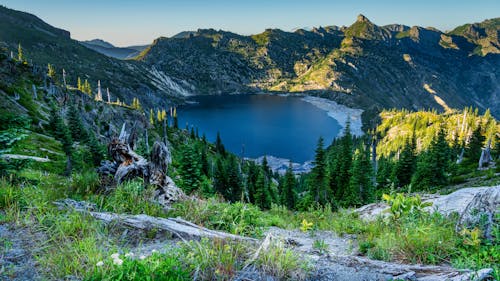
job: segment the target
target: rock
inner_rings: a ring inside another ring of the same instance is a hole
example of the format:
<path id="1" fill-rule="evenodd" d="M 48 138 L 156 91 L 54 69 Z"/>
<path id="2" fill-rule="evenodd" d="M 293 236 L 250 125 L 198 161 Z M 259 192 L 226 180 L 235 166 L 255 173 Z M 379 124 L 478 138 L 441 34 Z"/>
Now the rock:
<path id="1" fill-rule="evenodd" d="M 85 201 L 78 201 L 71 199 L 67 198 L 65 199 L 59 200 L 53 203 L 58 207 L 59 210 L 71 209 L 75 209 L 87 211 L 92 211 L 97 209 L 97 208 L 96 204 L 87 202 Z"/>
<path id="2" fill-rule="evenodd" d="M 463 227 L 473 227 L 479 224 L 481 219 L 488 218 L 484 230 L 484 237 L 491 239 L 492 224 L 494 223 L 495 215 L 500 211 L 500 185 L 497 186 L 485 187 L 464 188 L 447 195 L 427 195 L 421 196 L 424 198 L 423 202 L 431 202 L 433 205 L 425 209 L 431 211 L 438 212 L 446 216 L 456 213 L 460 216 L 457 226 L 457 230 Z M 382 202 L 365 205 L 355 210 L 363 220 L 373 220 L 380 216 L 387 216 L 388 205 Z"/>
<path id="3" fill-rule="evenodd" d="M 410 265 L 371 260 L 363 257 L 345 256 L 338 256 L 336 257 L 324 257 L 319 260 L 312 280 L 347 280 L 351 281 L 374 280 L 407 280 L 430 281 L 439 281 L 446 280 L 451 281 L 480 280 L 485 280 L 491 277 L 493 270 L 488 268 L 477 271 L 463 270 L 459 270 L 445 266 Z"/>

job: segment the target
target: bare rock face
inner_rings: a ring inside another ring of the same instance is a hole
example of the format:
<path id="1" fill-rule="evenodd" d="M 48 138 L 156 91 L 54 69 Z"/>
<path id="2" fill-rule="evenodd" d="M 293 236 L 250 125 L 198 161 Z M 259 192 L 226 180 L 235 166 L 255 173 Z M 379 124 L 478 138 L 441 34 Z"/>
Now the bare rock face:
<path id="1" fill-rule="evenodd" d="M 461 214 L 457 227 L 466 227 L 471 226 L 478 225 L 483 217 L 487 218 L 484 233 L 485 237 L 490 240 L 492 239 L 492 227 L 494 223 L 496 213 L 500 212 L 500 186 L 493 188 L 489 188 L 479 192 L 475 194 Z"/>
<path id="2" fill-rule="evenodd" d="M 495 214 L 500 211 L 500 185 L 488 187 L 466 188 L 458 190 L 448 195 L 432 195 L 424 196 L 424 202 L 430 202 L 434 205 L 427 207 L 427 211 L 435 211 L 445 215 L 450 215 L 456 212 L 459 216 L 459 221 L 457 225 L 457 230 L 463 227 L 467 227 L 477 225 L 481 219 L 487 218 L 487 223 L 484 234 L 486 238 L 491 238 L 491 228 L 495 218 Z M 383 216 L 387 214 L 388 207 L 387 204 L 379 202 L 363 206 L 355 210 L 363 220 L 373 220 L 381 215 Z"/>
<path id="3" fill-rule="evenodd" d="M 478 211 L 495 212 L 495 207 L 500 206 L 500 186 L 495 186 L 489 187 L 466 188 L 458 190 L 450 194 L 431 199 L 425 201 L 430 202 L 434 204 L 429 208 L 432 210 L 437 211 L 445 215 L 448 215 L 455 212 L 460 214 L 462 218 L 466 218 L 474 208 L 478 210 Z"/>

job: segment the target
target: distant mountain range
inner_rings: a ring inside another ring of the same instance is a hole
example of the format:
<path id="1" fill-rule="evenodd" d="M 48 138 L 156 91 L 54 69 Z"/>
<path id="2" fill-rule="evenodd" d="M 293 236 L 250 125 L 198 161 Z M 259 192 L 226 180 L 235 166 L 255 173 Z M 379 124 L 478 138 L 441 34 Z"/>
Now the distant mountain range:
<path id="1" fill-rule="evenodd" d="M 132 59 L 140 54 L 144 49 L 148 47 L 148 45 L 139 46 L 121 47 L 116 47 L 110 43 L 105 41 L 101 39 L 93 39 L 95 40 L 83 41 L 79 42 L 85 46 L 89 48 L 107 56 L 116 58 L 121 59 Z"/>
<path id="2" fill-rule="evenodd" d="M 297 92 L 325 97 L 350 106 L 365 109 L 366 115 L 364 120 L 367 124 L 377 112 L 384 108 L 407 108 L 411 109 L 434 108 L 440 111 L 471 106 L 484 110 L 489 108 L 496 117 L 500 117 L 500 18 L 460 26 L 446 34 L 434 28 L 412 27 L 396 24 L 379 27 L 361 14 L 350 27 L 329 26 L 291 32 L 271 28 L 253 36 L 244 36 L 229 32 L 206 29 L 184 32 L 170 38 L 161 37 L 145 48 L 117 48 L 101 40 L 81 42 L 70 39 L 69 32 L 52 27 L 35 16 L 1 7 L 0 12 L 0 39 L 8 49 L 15 51 L 19 42 L 26 50 L 26 55 L 36 63 L 54 64 L 56 68 L 70 70 L 71 80 L 81 75 L 94 83 L 98 80 L 109 86 L 111 91 L 127 102 L 138 96 L 144 106 L 156 106 L 180 103 L 183 96 L 195 94 L 217 94 L 267 92 Z M 119 60 L 107 56 L 130 59 Z"/>

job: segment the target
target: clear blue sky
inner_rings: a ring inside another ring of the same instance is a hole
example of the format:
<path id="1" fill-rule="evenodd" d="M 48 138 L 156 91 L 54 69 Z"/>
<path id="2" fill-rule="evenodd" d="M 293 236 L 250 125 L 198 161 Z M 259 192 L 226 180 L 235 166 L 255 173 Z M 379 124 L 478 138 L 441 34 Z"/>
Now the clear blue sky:
<path id="1" fill-rule="evenodd" d="M 500 0 L 326 0 L 248 0 L 244 1 L 234 0 L 176 0 L 85 0 L 0 0 L 1 5 L 35 14 L 50 24 L 70 31 L 73 39 L 84 40 L 100 38 L 119 46 L 149 43 L 159 36 L 171 36 L 181 31 L 208 28 L 222 29 L 245 35 L 259 33 L 266 28 L 278 28 L 288 31 L 298 27 L 310 27 L 332 25 L 349 25 L 355 21 L 357 15 L 362 13 L 375 23 L 381 25 L 393 23 L 400 23 L 408 25 L 432 26 L 442 30 L 447 30 L 464 23 L 481 21 L 488 18 L 500 17 Z"/>

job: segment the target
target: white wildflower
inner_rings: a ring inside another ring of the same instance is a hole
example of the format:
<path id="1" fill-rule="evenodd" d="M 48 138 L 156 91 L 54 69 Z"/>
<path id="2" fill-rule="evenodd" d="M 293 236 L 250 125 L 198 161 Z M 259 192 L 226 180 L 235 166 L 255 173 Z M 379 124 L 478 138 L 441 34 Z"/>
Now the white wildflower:
<path id="1" fill-rule="evenodd" d="M 116 265 L 122 265 L 123 261 L 122 259 L 117 258 L 113 260 L 113 263 Z"/>
<path id="2" fill-rule="evenodd" d="M 150 252 L 152 253 L 156 253 L 159 252 L 155 249 L 154 249 Z"/>
<path id="3" fill-rule="evenodd" d="M 125 257 L 129 258 L 127 257 L 134 257 L 134 253 L 132 252 L 128 252 L 130 253 L 126 253 L 125 256 Z"/>
<path id="4" fill-rule="evenodd" d="M 139 258 L 141 260 L 143 260 L 147 257 L 145 255 L 141 255 Z"/>
<path id="5" fill-rule="evenodd" d="M 97 262 L 96 266 L 99 267 L 103 266 L 104 264 L 104 262 L 102 261 L 98 261 L 100 262 Z"/>
<path id="6" fill-rule="evenodd" d="M 111 258 L 114 259 L 118 259 L 119 257 L 119 253 L 115 253 L 111 255 Z"/>

